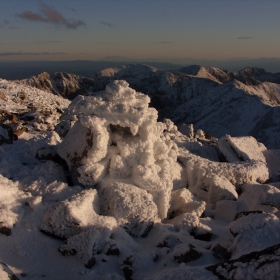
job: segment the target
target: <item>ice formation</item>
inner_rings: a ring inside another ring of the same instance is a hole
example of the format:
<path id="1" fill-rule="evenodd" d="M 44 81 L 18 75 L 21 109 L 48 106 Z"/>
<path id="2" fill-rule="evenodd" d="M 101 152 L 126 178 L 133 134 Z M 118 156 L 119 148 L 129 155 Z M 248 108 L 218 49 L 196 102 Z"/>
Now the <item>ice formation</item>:
<path id="1" fill-rule="evenodd" d="M 76 171 L 78 181 L 85 186 L 94 186 L 103 180 L 102 188 L 116 189 L 116 185 L 108 186 L 104 182 L 109 179 L 130 184 L 131 195 L 135 195 L 140 192 L 139 188 L 146 191 L 152 196 L 152 200 L 157 206 L 158 213 L 154 216 L 163 219 L 167 217 L 171 192 L 173 187 L 173 178 L 178 182 L 178 175 L 181 171 L 177 161 L 177 147 L 173 141 L 160 138 L 167 125 L 157 121 L 157 110 L 147 107 L 150 101 L 149 97 L 130 88 L 126 81 L 115 81 L 107 86 L 105 91 L 96 96 L 78 96 L 71 104 L 69 108 L 71 113 L 77 115 L 78 120 L 59 146 L 58 151 L 59 155 L 66 160 L 69 168 Z"/>

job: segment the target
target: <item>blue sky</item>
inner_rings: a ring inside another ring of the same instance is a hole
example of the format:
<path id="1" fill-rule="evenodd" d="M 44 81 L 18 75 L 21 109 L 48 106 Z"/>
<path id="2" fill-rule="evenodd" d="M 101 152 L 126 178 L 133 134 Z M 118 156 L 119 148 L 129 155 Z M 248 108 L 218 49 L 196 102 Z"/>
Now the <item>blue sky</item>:
<path id="1" fill-rule="evenodd" d="M 141 59 L 146 58 L 185 58 L 189 57 L 197 59 L 225 59 L 237 57 L 255 58 L 264 57 L 280 57 L 280 38 L 279 34 L 280 22 L 280 1 L 276 0 L 151 0 L 61 0 L 57 1 L 49 0 L 42 1 L 34 0 L 0 0 L 0 60 L 93 60 L 108 56 L 122 56 Z"/>

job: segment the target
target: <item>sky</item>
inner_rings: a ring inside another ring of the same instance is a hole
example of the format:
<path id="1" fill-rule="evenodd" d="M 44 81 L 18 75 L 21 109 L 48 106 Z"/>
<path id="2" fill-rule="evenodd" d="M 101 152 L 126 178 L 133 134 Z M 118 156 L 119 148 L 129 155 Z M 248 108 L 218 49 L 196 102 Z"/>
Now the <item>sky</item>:
<path id="1" fill-rule="evenodd" d="M 119 56 L 137 59 L 156 58 L 180 58 L 213 59 L 280 57 L 280 38 L 279 34 L 280 22 L 280 0 L 274 0 L 110 0 L 43 0 L 0 0 L 0 60 L 96 60 L 108 56 Z"/>

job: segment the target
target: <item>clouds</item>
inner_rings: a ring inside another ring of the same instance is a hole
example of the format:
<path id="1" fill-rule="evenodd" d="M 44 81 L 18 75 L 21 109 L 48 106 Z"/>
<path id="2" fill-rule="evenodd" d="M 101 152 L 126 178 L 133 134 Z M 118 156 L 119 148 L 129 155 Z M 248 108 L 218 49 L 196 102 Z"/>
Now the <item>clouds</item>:
<path id="1" fill-rule="evenodd" d="M 255 37 L 246 36 L 242 36 L 240 37 L 235 38 L 241 40 L 253 39 Z"/>
<path id="2" fill-rule="evenodd" d="M 100 24 L 107 26 L 111 28 L 115 27 L 115 25 L 111 23 L 104 21 L 100 21 Z"/>
<path id="3" fill-rule="evenodd" d="M 54 8 L 49 6 L 43 2 L 41 2 L 40 5 L 40 12 L 42 13 L 35 13 L 31 11 L 25 11 L 21 13 L 15 15 L 23 20 L 26 20 L 36 22 L 40 22 L 49 23 L 59 26 L 57 25 L 63 26 L 69 29 L 75 29 L 81 26 L 86 26 L 85 22 L 81 20 L 67 19 L 58 11 Z"/>
<path id="4" fill-rule="evenodd" d="M 39 55 L 47 56 L 50 55 L 63 55 L 67 53 L 61 52 L 0 52 L 0 57 L 11 56 L 22 56 Z"/>
<path id="5" fill-rule="evenodd" d="M 2 20 L 4 21 L 0 22 L 0 30 L 3 29 L 13 30 L 20 29 L 19 27 L 12 25 L 11 25 L 9 20 Z"/>

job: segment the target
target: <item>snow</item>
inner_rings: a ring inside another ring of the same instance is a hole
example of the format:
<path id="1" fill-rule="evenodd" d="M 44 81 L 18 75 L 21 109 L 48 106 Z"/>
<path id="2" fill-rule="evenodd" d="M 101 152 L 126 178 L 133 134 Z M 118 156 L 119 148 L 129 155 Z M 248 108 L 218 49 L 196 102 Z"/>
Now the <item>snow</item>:
<path id="1" fill-rule="evenodd" d="M 10 144 L 3 143 L 0 147 L 0 279 L 14 274 L 20 279 L 96 279 L 104 280 L 137 279 L 218 279 L 218 275 L 206 269 L 220 262 L 212 249 L 218 244 L 224 247 L 233 262 L 238 258 L 256 251 L 261 257 L 257 260 L 236 263 L 234 272 L 228 271 L 226 261 L 222 261 L 217 269 L 228 279 L 234 274 L 235 279 L 277 279 L 279 272 L 277 264 L 279 250 L 273 253 L 262 253 L 266 248 L 280 244 L 279 210 L 280 206 L 280 184 L 277 176 L 278 150 L 269 150 L 251 137 L 238 137 L 226 136 L 218 140 L 201 130 L 194 132 L 193 128 L 183 136 L 171 120 L 166 119 L 162 122 L 157 121 L 158 111 L 149 107 L 150 97 L 133 90 L 125 80 L 114 81 L 102 92 L 76 97 L 72 102 L 50 93 L 5 80 L 0 80 L 0 86 L 5 92 L 6 100 L 0 99 L 1 109 L 19 116 L 19 121 L 28 129 Z M 221 152 L 229 162 L 221 162 Z M 213 70 L 213 77 L 224 74 Z M 10 121 L 5 120 L 6 125 L 13 127 Z M 203 70 L 200 75 L 209 75 Z M 25 91 L 25 95 L 17 94 Z"/>

